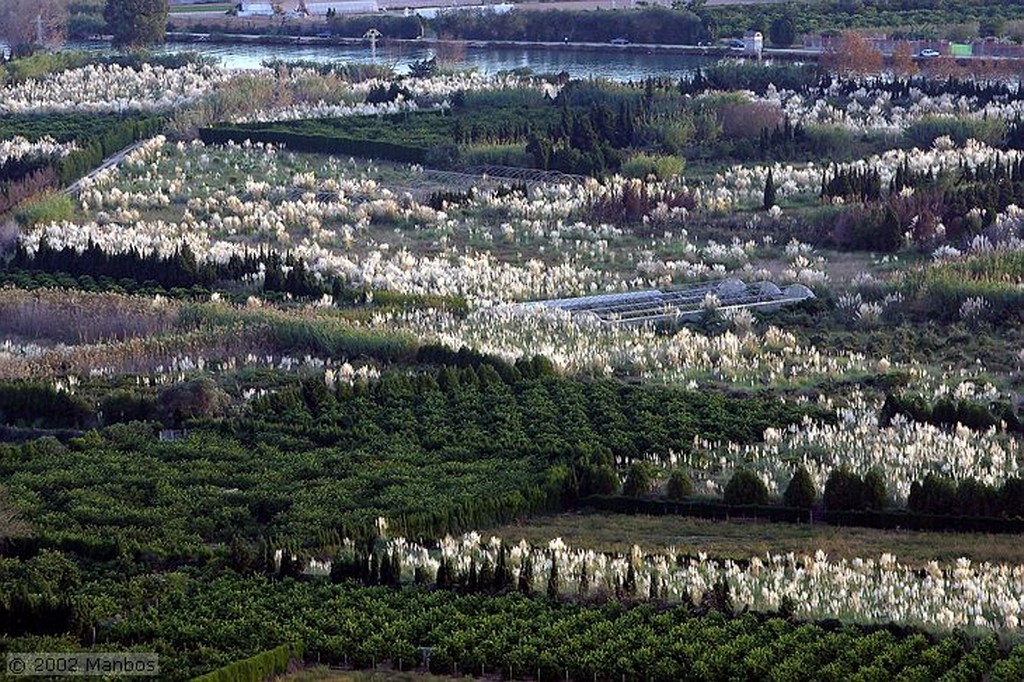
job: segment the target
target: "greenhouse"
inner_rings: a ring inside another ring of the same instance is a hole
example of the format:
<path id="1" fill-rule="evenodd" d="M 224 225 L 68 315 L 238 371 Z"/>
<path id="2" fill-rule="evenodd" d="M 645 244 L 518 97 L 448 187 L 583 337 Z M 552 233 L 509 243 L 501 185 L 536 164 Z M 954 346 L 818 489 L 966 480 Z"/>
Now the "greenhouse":
<path id="1" fill-rule="evenodd" d="M 792 284 L 782 289 L 771 281 L 761 281 L 748 284 L 738 279 L 731 279 L 703 282 L 665 289 L 656 289 L 530 302 L 525 306 L 555 308 L 578 314 L 590 314 L 607 323 L 634 324 L 690 321 L 699 318 L 708 308 L 724 312 L 741 308 L 771 310 L 814 297 L 813 291 L 801 284 Z"/>

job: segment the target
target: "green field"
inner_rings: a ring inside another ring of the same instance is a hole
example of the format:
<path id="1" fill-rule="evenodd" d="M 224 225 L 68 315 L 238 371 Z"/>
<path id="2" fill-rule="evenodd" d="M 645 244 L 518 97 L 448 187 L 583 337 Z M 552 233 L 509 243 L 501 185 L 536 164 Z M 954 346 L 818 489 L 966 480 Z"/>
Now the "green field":
<path id="1" fill-rule="evenodd" d="M 674 547 L 678 553 L 695 556 L 701 553 L 740 560 L 771 553 L 813 554 L 821 548 L 832 559 L 852 559 L 858 557 L 877 557 L 884 553 L 893 553 L 904 563 L 923 564 L 929 561 L 949 562 L 963 556 L 978 562 L 1024 564 L 1024 547 L 1007 536 L 977 534 L 879 530 L 866 528 L 845 528 L 819 525 L 776 523 L 753 520 L 716 521 L 672 516 L 641 516 L 592 513 L 573 513 L 535 517 L 526 522 L 502 527 L 493 531 L 495 535 L 512 540 L 523 538 L 532 544 L 541 544 L 560 536 L 568 545 L 586 547 L 609 552 L 627 552 L 635 544 L 648 551 Z"/>
<path id="2" fill-rule="evenodd" d="M 169 9 L 170 13 L 174 14 L 198 12 L 224 13 L 236 6 L 230 3 L 200 3 L 202 4 L 180 5 L 171 5 Z"/>

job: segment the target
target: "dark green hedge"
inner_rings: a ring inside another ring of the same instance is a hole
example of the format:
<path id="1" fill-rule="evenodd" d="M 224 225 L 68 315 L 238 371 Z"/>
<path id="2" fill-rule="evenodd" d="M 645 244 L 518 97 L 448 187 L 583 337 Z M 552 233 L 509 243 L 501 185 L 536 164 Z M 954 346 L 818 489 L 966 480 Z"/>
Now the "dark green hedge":
<path id="1" fill-rule="evenodd" d="M 692 501 L 678 502 L 663 500 L 613 496 L 593 495 L 581 499 L 578 506 L 616 513 L 656 515 L 678 515 L 704 519 L 723 520 L 731 517 L 758 518 L 774 522 L 784 522 L 795 523 L 809 521 L 808 510 L 772 505 L 732 505 L 711 501 Z"/>
<path id="2" fill-rule="evenodd" d="M 163 118 L 155 117 L 129 118 L 114 124 L 94 137 L 84 140 L 78 140 L 81 149 L 59 160 L 54 164 L 59 180 L 62 184 L 70 184 L 101 164 L 103 160 L 139 140 L 155 135 L 163 126 Z"/>
<path id="3" fill-rule="evenodd" d="M 237 128 L 200 129 L 200 137 L 205 144 L 225 144 L 230 141 L 238 143 L 243 142 L 247 139 L 253 142 L 280 144 L 293 151 L 333 154 L 343 154 L 379 158 L 408 163 L 424 163 L 428 148 L 374 140 L 362 140 L 348 137 L 261 130 L 248 130 Z"/>
<path id="4" fill-rule="evenodd" d="M 280 646 L 247 659 L 241 660 L 219 669 L 198 677 L 194 678 L 192 682 L 261 682 L 275 676 L 285 673 L 291 661 L 302 658 L 303 647 L 299 642 Z"/>
<path id="5" fill-rule="evenodd" d="M 1024 533 L 1024 518 L 1000 518 L 920 514 L 904 511 L 826 511 L 823 518 L 829 525 L 866 527 L 880 529 L 895 529 L 925 531 L 945 531 L 969 533 L 1012 534 Z"/>
<path id="6" fill-rule="evenodd" d="M 664 500 L 595 495 L 579 499 L 579 507 L 614 513 L 655 515 L 676 515 L 702 519 L 723 520 L 736 517 L 761 519 L 773 522 L 799 523 L 809 521 L 809 511 L 777 505 L 728 505 L 712 501 L 673 502 Z M 1003 518 L 976 516 L 962 516 L 915 513 L 911 511 L 858 511 L 830 510 L 823 512 L 822 520 L 829 525 L 891 529 L 1003 534 L 1024 533 L 1024 518 Z"/>

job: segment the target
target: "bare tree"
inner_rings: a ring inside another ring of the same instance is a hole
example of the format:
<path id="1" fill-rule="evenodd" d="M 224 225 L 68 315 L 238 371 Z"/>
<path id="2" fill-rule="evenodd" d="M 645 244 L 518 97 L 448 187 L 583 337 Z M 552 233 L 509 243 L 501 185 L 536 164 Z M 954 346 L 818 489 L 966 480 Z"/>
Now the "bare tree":
<path id="1" fill-rule="evenodd" d="M 894 73 L 900 76 L 912 76 L 917 74 L 919 70 L 914 60 L 913 50 L 907 41 L 900 41 L 896 46 L 892 54 L 892 66 Z"/>
<path id="2" fill-rule="evenodd" d="M 846 31 L 823 53 L 823 60 L 828 66 L 845 75 L 877 74 L 882 70 L 883 56 L 881 52 L 873 46 L 869 40 L 861 34 L 855 31 Z"/>
<path id="3" fill-rule="evenodd" d="M 9 44 L 14 54 L 27 54 L 41 47 L 54 46 L 63 43 L 66 36 L 68 13 L 64 0 L 3 0 L 0 4 L 0 38 Z"/>
<path id="4" fill-rule="evenodd" d="M 17 222 L 12 218 L 0 222 L 0 256 L 4 255 L 8 250 L 13 248 L 16 244 L 19 231 Z"/>

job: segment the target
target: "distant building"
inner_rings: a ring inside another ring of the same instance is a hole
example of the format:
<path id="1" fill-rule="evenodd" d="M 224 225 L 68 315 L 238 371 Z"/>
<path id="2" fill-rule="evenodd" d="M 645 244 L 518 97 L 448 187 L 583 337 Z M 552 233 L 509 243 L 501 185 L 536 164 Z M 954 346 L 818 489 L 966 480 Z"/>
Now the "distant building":
<path id="1" fill-rule="evenodd" d="M 973 43 L 965 43 L 961 44 L 957 43 L 950 43 L 949 47 L 950 53 L 953 57 L 960 58 L 973 57 Z"/>
<path id="2" fill-rule="evenodd" d="M 466 5 L 444 6 L 433 6 L 413 8 L 406 7 L 404 11 L 405 16 L 415 15 L 427 19 L 433 19 L 442 14 L 464 11 L 487 12 L 495 14 L 504 14 L 514 10 L 515 5 L 511 3 L 499 3 L 491 5 Z"/>
<path id="3" fill-rule="evenodd" d="M 244 0 L 238 4 L 238 16 L 274 16 L 274 9 L 272 3 L 258 2 L 249 2 Z"/>
<path id="4" fill-rule="evenodd" d="M 760 58 L 763 48 L 763 36 L 761 32 L 757 31 L 747 31 L 744 36 L 744 54 L 755 57 Z"/>
<path id="5" fill-rule="evenodd" d="M 339 15 L 344 14 L 363 14 L 380 12 L 380 8 L 377 0 L 337 0 L 324 2 L 302 2 L 296 11 L 311 16 L 325 16 L 329 14 Z"/>

